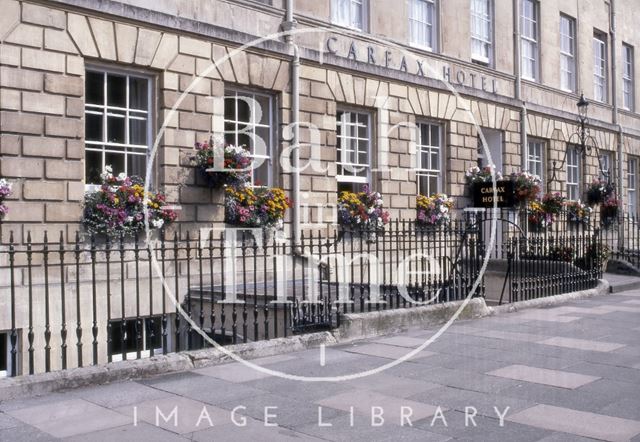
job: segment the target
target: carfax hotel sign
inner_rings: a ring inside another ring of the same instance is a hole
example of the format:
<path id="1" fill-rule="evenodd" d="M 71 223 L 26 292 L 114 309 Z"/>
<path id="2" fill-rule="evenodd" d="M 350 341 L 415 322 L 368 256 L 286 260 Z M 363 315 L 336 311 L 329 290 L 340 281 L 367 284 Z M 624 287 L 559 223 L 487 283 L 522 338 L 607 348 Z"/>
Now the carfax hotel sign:
<path id="1" fill-rule="evenodd" d="M 499 94 L 499 82 L 496 78 L 471 70 L 452 65 L 440 60 L 420 58 L 409 52 L 387 47 L 374 46 L 353 40 L 347 41 L 335 36 L 329 36 L 325 43 L 325 50 L 330 54 L 350 60 L 397 70 L 412 75 L 446 81 L 456 86 L 464 86 L 476 89 L 491 94 Z"/>

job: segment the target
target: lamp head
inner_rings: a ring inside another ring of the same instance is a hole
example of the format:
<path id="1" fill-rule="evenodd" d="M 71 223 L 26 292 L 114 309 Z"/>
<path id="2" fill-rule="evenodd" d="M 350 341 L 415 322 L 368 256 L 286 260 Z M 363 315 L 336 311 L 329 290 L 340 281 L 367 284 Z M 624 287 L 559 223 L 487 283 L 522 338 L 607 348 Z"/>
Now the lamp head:
<path id="1" fill-rule="evenodd" d="M 578 111 L 581 120 L 586 120 L 587 116 L 589 102 L 585 99 L 583 94 L 581 94 L 580 98 L 577 103 Z"/>

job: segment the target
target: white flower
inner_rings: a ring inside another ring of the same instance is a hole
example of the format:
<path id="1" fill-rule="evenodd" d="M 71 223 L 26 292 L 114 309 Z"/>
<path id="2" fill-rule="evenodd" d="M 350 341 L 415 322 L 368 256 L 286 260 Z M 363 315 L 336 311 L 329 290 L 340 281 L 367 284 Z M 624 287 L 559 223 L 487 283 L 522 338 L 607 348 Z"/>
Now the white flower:
<path id="1" fill-rule="evenodd" d="M 118 180 L 122 181 L 126 179 L 127 175 L 123 172 L 122 172 L 117 176 Z"/>
<path id="2" fill-rule="evenodd" d="M 152 224 L 154 228 L 158 228 L 158 229 L 162 227 L 164 223 L 164 220 L 162 219 L 156 219 L 152 221 Z"/>

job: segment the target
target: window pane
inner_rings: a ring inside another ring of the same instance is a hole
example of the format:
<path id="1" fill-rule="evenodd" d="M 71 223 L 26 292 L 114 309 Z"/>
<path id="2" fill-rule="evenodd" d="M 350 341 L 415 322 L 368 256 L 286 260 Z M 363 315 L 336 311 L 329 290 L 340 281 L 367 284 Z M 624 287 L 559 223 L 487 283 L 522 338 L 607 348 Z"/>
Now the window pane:
<path id="1" fill-rule="evenodd" d="M 148 80 L 142 78 L 130 77 L 130 107 L 135 109 L 148 110 Z"/>
<path id="2" fill-rule="evenodd" d="M 125 169 L 125 157 L 124 153 L 105 152 L 105 166 L 111 166 L 114 175 L 118 175 L 118 174 L 126 172 Z"/>
<path id="3" fill-rule="evenodd" d="M 127 172 L 129 176 L 136 176 L 140 177 L 144 179 L 146 175 L 146 155 L 135 155 L 129 154 L 127 157 Z"/>
<path id="4" fill-rule="evenodd" d="M 232 97 L 226 97 L 224 100 L 224 119 L 232 121 L 235 120 L 236 104 L 236 99 Z"/>
<path id="5" fill-rule="evenodd" d="M 130 139 L 129 143 L 137 145 L 147 145 L 147 120 L 131 119 L 129 121 L 129 133 Z"/>
<path id="6" fill-rule="evenodd" d="M 107 104 L 110 106 L 122 107 L 126 107 L 126 77 L 112 74 L 107 74 L 107 98 L 108 96 Z"/>
<path id="7" fill-rule="evenodd" d="M 103 170 L 102 159 L 102 152 L 90 150 L 86 150 L 85 155 L 85 184 L 100 184 L 101 180 L 100 176 Z"/>
<path id="8" fill-rule="evenodd" d="M 262 159 L 262 163 L 260 165 L 253 169 L 253 179 L 254 185 L 259 186 L 266 186 L 270 183 L 269 176 L 269 163 L 266 159 Z"/>
<path id="9" fill-rule="evenodd" d="M 123 114 L 119 116 L 107 116 L 107 138 L 108 142 L 125 144 L 125 119 Z"/>
<path id="10" fill-rule="evenodd" d="M 240 97 L 236 100 L 237 112 L 237 121 L 244 122 L 251 122 L 251 108 L 249 104 L 251 102 L 249 98 L 244 96 Z M 249 102 L 246 101 L 249 100 Z"/>
<path id="11" fill-rule="evenodd" d="M 87 71 L 85 79 L 85 99 L 87 104 L 93 104 L 104 105 L 104 74 L 95 72 Z"/>
<path id="12" fill-rule="evenodd" d="M 256 95 L 255 100 L 256 112 L 258 112 L 255 117 L 257 124 L 268 125 L 270 124 L 270 101 L 271 103 L 270 97 L 258 95 Z M 258 114 L 261 114 L 259 121 L 258 118 Z"/>
<path id="13" fill-rule="evenodd" d="M 85 116 L 85 139 L 89 141 L 104 141 L 103 136 L 103 115 L 90 114 L 86 113 Z"/>

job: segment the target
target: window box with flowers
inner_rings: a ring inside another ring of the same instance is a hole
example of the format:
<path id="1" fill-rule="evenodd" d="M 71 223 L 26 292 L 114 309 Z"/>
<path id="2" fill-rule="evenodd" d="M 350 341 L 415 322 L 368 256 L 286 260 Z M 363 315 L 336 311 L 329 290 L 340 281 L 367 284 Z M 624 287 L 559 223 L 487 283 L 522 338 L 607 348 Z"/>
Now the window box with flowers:
<path id="1" fill-rule="evenodd" d="M 568 220 L 570 225 L 573 226 L 583 225 L 585 226 L 589 224 L 590 218 L 593 209 L 586 204 L 579 201 L 567 201 L 565 205 Z"/>
<path id="2" fill-rule="evenodd" d="M 145 192 L 142 179 L 135 176 L 130 177 L 123 174 L 116 176 L 112 174 L 112 169 L 108 166 L 101 176 L 102 184 L 97 191 L 86 193 L 84 203 L 83 224 L 86 231 L 91 235 L 104 236 L 112 238 L 123 238 L 139 234 L 145 230 L 145 219 L 148 220 L 148 226 L 150 230 L 157 230 L 165 227 L 177 218 L 177 213 L 166 206 L 165 197 L 162 193 Z"/>
<path id="3" fill-rule="evenodd" d="M 554 221 L 554 216 L 546 211 L 542 202 L 535 200 L 528 203 L 527 218 L 530 231 L 537 232 L 541 232 L 545 231 L 550 227 L 551 227 Z"/>
<path id="4" fill-rule="evenodd" d="M 227 187 L 225 191 L 225 222 L 230 226 L 250 229 L 261 228 L 267 240 L 276 231 L 284 228 L 284 219 L 286 212 L 292 205 L 281 188 L 253 187 L 246 185 L 236 187 Z M 241 232 L 243 238 L 247 232 Z"/>
<path id="5" fill-rule="evenodd" d="M 250 169 L 252 162 L 252 158 L 249 151 L 245 148 L 241 146 L 225 145 L 221 143 L 215 143 L 212 139 L 207 142 L 195 144 L 196 153 L 192 158 L 201 175 L 206 181 L 207 185 L 212 188 L 219 188 L 225 186 L 239 186 L 244 184 L 250 180 Z"/>
<path id="6" fill-rule="evenodd" d="M 342 192 L 338 199 L 338 222 L 341 227 L 342 237 L 346 233 L 363 235 L 372 240 L 376 237 L 377 232 L 382 231 L 390 219 L 389 214 L 384 208 L 384 202 L 380 193 L 370 190 L 366 185 L 362 192 Z"/>
<path id="7" fill-rule="evenodd" d="M 416 224 L 419 229 L 429 231 L 434 231 L 439 228 L 450 223 L 451 219 L 451 212 L 454 206 L 454 200 L 445 194 L 435 194 L 430 197 L 419 195 L 416 200 L 417 215 L 416 220 Z"/>
<path id="8" fill-rule="evenodd" d="M 5 199 L 11 194 L 12 186 L 6 179 L 0 179 L 0 223 L 9 211 L 9 209 L 5 203 Z"/>

